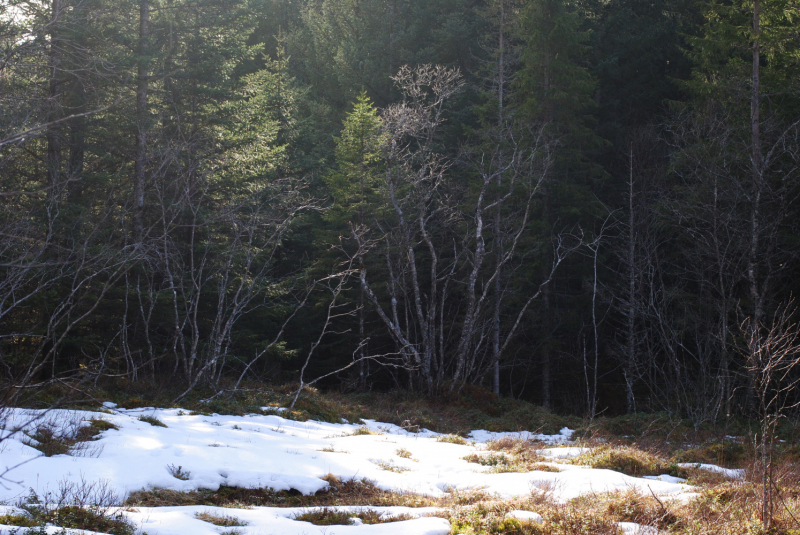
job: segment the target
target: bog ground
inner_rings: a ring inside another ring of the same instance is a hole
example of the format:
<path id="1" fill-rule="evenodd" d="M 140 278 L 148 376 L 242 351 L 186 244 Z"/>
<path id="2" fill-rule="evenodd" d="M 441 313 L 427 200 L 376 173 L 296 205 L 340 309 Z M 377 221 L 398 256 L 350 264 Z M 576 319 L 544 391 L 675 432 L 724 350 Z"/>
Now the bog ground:
<path id="1" fill-rule="evenodd" d="M 334 510 L 315 507 L 256 507 L 222 508 L 203 505 L 160 507 L 125 507 L 119 514 L 138 531 L 153 535 L 217 534 L 222 533 L 295 535 L 319 533 L 420 534 L 459 533 L 453 522 L 452 506 L 476 507 L 474 496 L 479 493 L 483 501 L 512 503 L 533 497 L 563 506 L 583 496 L 634 493 L 667 502 L 688 503 L 697 497 L 699 489 L 668 473 L 636 477 L 611 470 L 576 464 L 572 460 L 590 450 L 569 441 L 573 431 L 564 427 L 559 434 L 499 433 L 475 430 L 465 438 L 422 430 L 415 434 L 395 425 L 366 420 L 357 424 L 291 420 L 281 417 L 279 409 L 265 407 L 261 414 L 234 416 L 198 414 L 179 409 L 119 409 L 109 403 L 103 412 L 17 409 L 9 411 L 1 455 L 3 468 L 9 469 L 0 497 L 6 505 L 5 519 L 30 514 L 17 506 L 34 496 L 47 507 L 61 505 L 82 491 L 84 506 L 98 500 L 90 494 L 115 495 L 118 503 L 136 491 L 171 491 L 176 494 L 224 488 L 269 489 L 275 493 L 311 495 L 329 490 L 333 481 L 372 481 L 376 489 L 403 496 L 423 496 L 446 507 L 375 507 L 378 503 L 336 503 Z M 344 512 L 340 525 L 316 526 L 303 514 Z M 544 510 L 512 513 L 507 521 L 515 526 L 536 524 Z M 636 523 L 617 523 L 613 530 L 640 530 Z M 735 479 L 743 475 L 736 470 L 724 475 Z M 527 457 L 515 457 L 524 443 Z"/>

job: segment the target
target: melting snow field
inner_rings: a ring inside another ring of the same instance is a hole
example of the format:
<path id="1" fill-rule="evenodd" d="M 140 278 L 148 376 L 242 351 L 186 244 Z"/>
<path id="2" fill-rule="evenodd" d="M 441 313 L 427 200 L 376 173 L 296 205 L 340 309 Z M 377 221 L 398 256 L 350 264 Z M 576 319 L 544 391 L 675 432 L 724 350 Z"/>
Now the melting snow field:
<path id="1" fill-rule="evenodd" d="M 558 435 L 473 431 L 469 446 L 436 441 L 437 434 L 426 430 L 415 434 L 394 425 L 365 420 L 364 425 L 378 434 L 355 434 L 360 425 L 293 421 L 274 415 L 219 416 L 192 415 L 176 409 L 112 409 L 110 414 L 78 411 L 51 411 L 43 415 L 32 410 L 14 409 L 7 414 L 0 454 L 0 469 L 13 469 L 5 476 L 13 482 L 0 487 L 0 501 L 10 505 L 30 494 L 31 489 L 41 496 L 56 492 L 63 481 L 102 481 L 119 494 L 155 487 L 185 491 L 202 488 L 216 489 L 221 485 L 243 487 L 270 487 L 276 490 L 294 489 L 309 495 L 329 485 L 320 478 L 330 473 L 342 479 L 368 478 L 385 490 L 408 491 L 439 497 L 449 490 L 480 489 L 503 497 L 524 496 L 537 489 L 550 488 L 555 498 L 565 501 L 580 495 L 635 488 L 662 497 L 682 497 L 691 495 L 692 488 L 670 477 L 645 479 L 627 476 L 617 472 L 558 463 L 559 472 L 489 473 L 487 468 L 461 459 L 481 449 L 486 441 L 508 435 L 539 439 L 551 446 L 543 452 L 555 461 L 580 454 L 582 448 L 566 447 L 572 431 L 565 429 Z M 265 507 L 222 511 L 246 521 L 248 526 L 235 529 L 241 534 L 308 535 L 319 533 L 389 535 L 444 535 L 451 531 L 446 519 L 425 516 L 431 509 L 371 508 L 391 515 L 406 513 L 419 518 L 383 524 L 327 527 L 294 520 L 299 509 Z M 106 431 L 83 452 L 84 456 L 62 455 L 46 457 L 25 442 L 31 442 L 20 426 L 31 430 L 44 422 L 75 424 L 92 418 L 106 419 L 120 428 Z M 218 534 L 226 530 L 195 518 L 195 513 L 216 510 L 209 507 L 140 508 L 125 514 L 150 535 Z M 157 418 L 167 426 L 162 428 L 138 419 L 142 416 Z M 411 459 L 397 455 L 400 449 L 410 451 Z"/>

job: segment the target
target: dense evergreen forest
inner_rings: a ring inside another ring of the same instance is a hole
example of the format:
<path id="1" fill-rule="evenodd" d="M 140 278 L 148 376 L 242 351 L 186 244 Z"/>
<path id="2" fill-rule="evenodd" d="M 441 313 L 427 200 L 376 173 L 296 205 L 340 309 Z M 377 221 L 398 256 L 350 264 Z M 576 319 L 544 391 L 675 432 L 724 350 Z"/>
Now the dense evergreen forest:
<path id="1" fill-rule="evenodd" d="M 304 384 L 360 390 L 402 388 L 436 396 L 474 385 L 577 415 L 667 410 L 700 422 L 755 411 L 765 362 L 797 356 L 793 297 L 800 288 L 800 3 L 793 0 L 46 0 L 3 0 L 0 7 L 0 353 L 4 383 L 16 387 L 112 377 L 169 384 L 179 395 L 197 388 L 234 389 L 246 384 Z M 6 403 L 23 390 L 9 388 Z"/>

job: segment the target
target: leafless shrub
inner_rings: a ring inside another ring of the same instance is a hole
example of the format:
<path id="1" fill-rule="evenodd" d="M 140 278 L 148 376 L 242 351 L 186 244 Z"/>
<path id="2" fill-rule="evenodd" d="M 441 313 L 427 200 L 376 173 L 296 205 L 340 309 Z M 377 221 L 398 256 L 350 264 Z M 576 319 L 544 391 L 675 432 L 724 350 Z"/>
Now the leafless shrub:
<path id="1" fill-rule="evenodd" d="M 747 368 L 758 402 L 758 413 L 761 424 L 760 434 L 754 437 L 759 453 L 756 468 L 760 480 L 762 509 L 761 518 L 765 528 L 770 529 L 773 520 L 775 503 L 775 476 L 773 458 L 776 428 L 779 420 L 784 417 L 787 410 L 799 406 L 800 402 L 796 396 L 795 388 L 800 382 L 796 369 L 800 366 L 800 328 L 794 316 L 796 311 L 792 300 L 775 312 L 770 325 L 763 325 L 749 317 L 740 324 L 741 332 L 745 335 L 746 345 L 742 350 L 747 361 Z"/>

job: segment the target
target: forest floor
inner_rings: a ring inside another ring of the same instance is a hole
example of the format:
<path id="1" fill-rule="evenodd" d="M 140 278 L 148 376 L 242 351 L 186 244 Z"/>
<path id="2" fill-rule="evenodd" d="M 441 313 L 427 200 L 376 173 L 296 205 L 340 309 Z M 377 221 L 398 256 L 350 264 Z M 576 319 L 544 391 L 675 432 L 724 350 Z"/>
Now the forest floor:
<path id="1" fill-rule="evenodd" d="M 4 410 L 0 467 L 9 469 L 0 488 L 0 533 L 93 533 L 167 535 L 293 535 L 510 534 L 617 535 L 625 533 L 746 534 L 766 533 L 760 523 L 760 488 L 751 445 L 740 424 L 696 429 L 663 414 L 588 421 L 554 415 L 524 402 L 502 400 L 476 388 L 458 399 L 436 402 L 397 393 L 350 395 L 309 392 L 293 412 L 285 408 L 286 392 L 259 393 L 233 400 L 184 400 L 184 408 L 145 407 L 137 395 L 116 393 L 101 403 L 98 392 L 69 409 L 17 408 Z M 770 533 L 800 534 L 800 473 L 795 440 L 780 441 L 775 466 L 775 523 Z"/>

